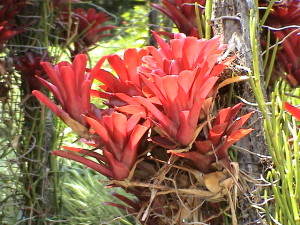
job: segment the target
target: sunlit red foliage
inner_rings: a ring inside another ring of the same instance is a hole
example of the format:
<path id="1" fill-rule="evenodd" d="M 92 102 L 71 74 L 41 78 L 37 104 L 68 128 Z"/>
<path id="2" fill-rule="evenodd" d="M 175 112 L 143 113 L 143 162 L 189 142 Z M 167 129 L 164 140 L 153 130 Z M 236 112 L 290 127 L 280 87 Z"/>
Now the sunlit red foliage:
<path id="1" fill-rule="evenodd" d="M 193 161 L 196 168 L 205 173 L 211 172 L 211 164 L 217 161 L 222 163 L 226 167 L 230 169 L 228 150 L 231 145 L 242 138 L 254 129 L 240 129 L 250 117 L 254 113 L 252 112 L 247 114 L 239 118 L 235 119 L 238 112 L 242 105 L 243 104 L 238 104 L 233 107 L 229 107 L 221 110 L 216 118 L 211 124 L 211 128 L 207 134 L 208 135 L 203 134 L 199 136 L 195 142 L 194 151 L 186 153 L 177 153 L 176 150 L 170 152 L 176 155 L 187 158 Z"/>
<path id="2" fill-rule="evenodd" d="M 106 176 L 112 178 L 119 180 L 122 180 L 127 178 L 137 159 L 137 150 L 141 139 L 150 126 L 150 122 L 146 120 L 143 124 L 138 124 L 142 116 L 138 114 L 133 115 L 127 119 L 127 117 L 121 113 L 113 112 L 112 114 L 103 116 L 103 120 L 96 120 L 90 117 L 86 117 L 86 120 L 99 136 L 104 146 L 100 149 L 103 151 L 103 155 L 96 152 L 92 152 L 87 150 L 67 147 L 64 147 L 68 150 L 84 154 L 81 156 L 77 154 L 60 150 L 53 151 L 53 154 L 74 160 L 80 162 Z M 98 163 L 85 158 L 84 156 L 88 156 L 93 157 L 98 160 Z"/>
<path id="3" fill-rule="evenodd" d="M 196 8 L 198 9 L 200 16 L 200 20 L 201 18 L 204 12 L 204 8 L 206 1 L 207 0 L 162 0 L 161 2 L 163 5 L 152 3 L 151 6 L 156 9 L 160 11 L 170 18 L 175 24 L 179 31 L 179 32 L 183 33 L 187 35 L 199 37 L 199 32 L 197 26 L 196 19 L 195 4 L 196 3 L 198 4 Z M 202 26 L 202 28 L 204 28 L 203 21 L 201 19 Z M 203 33 L 204 33 L 202 29 L 201 31 Z"/>
<path id="4" fill-rule="evenodd" d="M 148 49 L 151 55 L 144 58 L 145 64 L 139 68 L 141 74 L 144 82 L 156 100 L 150 100 L 144 97 L 134 97 L 134 99 L 141 103 L 153 115 L 158 126 L 166 136 L 176 143 L 177 141 L 180 145 L 187 146 L 194 138 L 196 129 L 205 100 L 215 92 L 214 87 L 219 75 L 232 61 L 235 57 L 232 57 L 220 62 L 217 61 L 227 46 L 220 44 L 220 37 L 216 37 L 210 40 L 198 39 L 194 37 L 188 37 L 181 35 L 175 35 L 176 39 L 170 40 L 170 46 L 156 35 L 157 42 L 160 46 L 159 50 L 150 46 Z M 161 105 L 159 108 L 153 104 Z M 163 110 L 159 110 L 161 106 Z"/>
<path id="5" fill-rule="evenodd" d="M 124 53 L 123 59 L 116 55 L 104 56 L 93 70 L 87 72 L 86 67 L 87 59 L 85 55 L 78 55 L 72 64 L 65 62 L 60 63 L 53 68 L 49 63 L 42 63 L 53 84 L 39 78 L 42 83 L 52 92 L 62 107 L 62 110 L 41 93 L 37 91 L 32 92 L 54 112 L 63 119 L 69 117 L 83 125 L 90 128 L 91 133 L 98 138 L 96 142 L 84 140 L 98 150 L 94 151 L 84 149 L 65 147 L 66 150 L 56 150 L 54 154 L 80 162 L 106 176 L 118 180 L 126 179 L 137 161 L 139 144 L 146 131 L 152 126 L 146 146 L 150 144 L 170 151 L 171 153 L 191 159 L 199 171 L 206 173 L 211 172 L 211 164 L 217 161 L 222 162 L 225 167 L 229 168 L 228 148 L 234 143 L 250 132 L 253 129 L 240 129 L 252 113 L 233 121 L 240 108 L 241 104 L 234 107 L 221 110 L 210 127 L 206 121 L 210 116 L 211 106 L 217 91 L 216 84 L 218 77 L 222 72 L 236 57 L 229 57 L 224 60 L 220 59 L 226 47 L 218 36 L 210 40 L 198 39 L 192 36 L 187 37 L 183 34 L 175 34 L 174 39 L 167 43 L 154 33 L 159 46 L 158 48 L 151 46 L 141 50 L 133 49 L 127 49 Z M 107 99 L 110 109 L 104 113 L 90 103 L 90 92 L 95 97 Z M 92 82 L 95 78 L 101 82 L 101 90 L 90 90 Z M 114 72 L 109 72 L 100 68 L 106 58 Z M 186 153 L 178 153 L 176 149 L 186 149 Z M 90 161 L 89 156 L 95 159 Z"/>
<path id="6" fill-rule="evenodd" d="M 219 75 L 234 59 L 234 57 L 230 57 L 222 62 L 217 62 L 226 48 L 226 44 L 221 44 L 221 36 L 216 36 L 210 40 L 202 39 L 198 39 L 195 37 L 188 37 L 183 34 L 175 34 L 174 39 L 170 40 L 170 44 L 168 44 L 154 32 L 153 34 L 159 46 L 159 48 L 152 46 L 147 47 L 151 55 L 143 58 L 144 64 L 139 69 L 140 73 L 148 77 L 155 75 L 162 77 L 168 75 L 179 75 L 181 71 L 198 69 L 206 77 Z"/>
<path id="7" fill-rule="evenodd" d="M 287 111 L 293 115 L 299 122 L 300 120 L 300 109 L 286 102 L 285 101 L 284 107 Z"/>
<path id="8" fill-rule="evenodd" d="M 87 55 L 76 55 L 72 65 L 68 62 L 61 62 L 53 67 L 49 62 L 41 62 L 42 66 L 47 73 L 52 83 L 51 83 L 40 77 L 37 77 L 41 83 L 50 90 L 62 108 L 59 107 L 49 99 L 49 98 L 39 91 L 36 90 L 32 92 L 39 100 L 45 104 L 59 117 L 66 122 L 66 118 L 71 118 L 84 126 L 89 126 L 82 114 L 90 114 L 98 118 L 101 118 L 101 113 L 99 109 L 90 103 L 90 90 L 95 74 L 104 60 L 100 61 L 89 73 L 86 68 L 87 62 Z"/>
<path id="9" fill-rule="evenodd" d="M 127 103 L 121 99 L 123 94 L 130 96 L 142 95 L 142 91 L 143 85 L 142 79 L 137 69 L 142 64 L 144 56 L 148 55 L 148 51 L 145 49 L 138 50 L 136 49 L 129 49 L 125 50 L 122 60 L 117 54 L 111 55 L 106 57 L 111 67 L 115 72 L 117 76 L 106 70 L 102 69 L 96 74 L 95 79 L 99 80 L 103 84 L 99 87 L 103 90 L 93 90 L 92 93 L 93 96 L 103 98 L 109 100 L 106 105 L 112 106 L 121 106 Z"/>

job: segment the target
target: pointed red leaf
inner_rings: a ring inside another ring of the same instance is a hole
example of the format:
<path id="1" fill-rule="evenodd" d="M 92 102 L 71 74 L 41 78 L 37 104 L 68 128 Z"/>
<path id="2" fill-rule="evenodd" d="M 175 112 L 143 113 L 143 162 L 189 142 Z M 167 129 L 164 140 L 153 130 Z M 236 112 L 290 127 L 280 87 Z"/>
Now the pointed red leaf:
<path id="1" fill-rule="evenodd" d="M 229 147 L 237 141 L 239 140 L 254 130 L 252 129 L 241 129 L 228 136 L 224 144 L 216 151 L 216 156 L 217 154 L 218 159 L 222 159 L 226 157 L 227 157 L 227 151 Z"/>
<path id="2" fill-rule="evenodd" d="M 171 132 L 168 132 L 170 136 L 175 137 L 177 132 L 176 130 L 178 130 L 174 126 L 171 120 L 167 117 L 158 109 L 154 106 L 151 102 L 144 98 L 139 96 L 136 96 L 135 99 L 140 102 L 143 106 L 147 108 L 159 122 L 164 129 L 169 131 Z"/>
<path id="3" fill-rule="evenodd" d="M 161 79 L 166 95 L 167 99 L 172 103 L 173 103 L 178 94 L 178 89 L 177 76 L 170 75 L 162 78 Z"/>
<path id="4" fill-rule="evenodd" d="M 124 149 L 121 161 L 129 168 L 132 168 L 134 164 L 136 161 L 137 153 L 137 149 L 141 139 L 145 133 L 150 127 L 150 120 L 149 122 L 148 120 L 144 122 L 143 125 L 136 125 L 130 136 L 127 144 L 125 148 Z"/>
<path id="5" fill-rule="evenodd" d="M 213 159 L 209 156 L 204 155 L 198 152 L 192 151 L 194 152 L 180 153 L 176 152 L 176 150 L 169 150 L 168 153 L 171 153 L 178 156 L 186 158 L 192 161 L 197 169 L 201 172 L 206 173 L 208 173 L 210 170 L 209 166 L 213 161 Z"/>
<path id="6" fill-rule="evenodd" d="M 180 144 L 184 146 L 188 146 L 193 139 L 195 134 L 195 129 L 196 127 L 191 125 L 190 122 L 190 111 L 186 110 L 180 113 L 180 125 L 179 129 L 177 133 L 176 139 Z"/>
<path id="7" fill-rule="evenodd" d="M 122 59 L 117 55 L 112 55 L 108 57 L 108 59 L 109 63 L 114 70 L 115 71 L 122 82 L 125 82 L 129 80 L 128 77 L 128 75 L 126 67 L 125 67 Z"/>
<path id="8" fill-rule="evenodd" d="M 63 118 L 68 117 L 70 116 L 62 109 L 55 104 L 46 96 L 42 93 L 36 90 L 35 89 L 32 93 L 37 97 L 39 101 L 43 103 L 54 113 L 61 119 L 63 120 Z"/>
<path id="9" fill-rule="evenodd" d="M 95 131 L 100 137 L 103 141 L 107 143 L 109 138 L 108 135 L 108 134 L 106 130 L 101 123 L 94 119 L 90 117 L 86 117 L 85 116 L 86 120 Z"/>
<path id="10" fill-rule="evenodd" d="M 147 111 L 146 113 L 145 107 L 144 107 L 140 105 L 124 105 L 126 106 L 116 107 L 115 108 L 116 110 L 124 113 L 133 115 L 138 114 L 142 117 L 146 117 L 147 115 Z"/>
<path id="11" fill-rule="evenodd" d="M 112 153 L 108 152 L 107 150 L 103 149 L 104 156 L 107 158 L 110 165 L 111 170 L 113 175 L 112 177 L 115 179 L 119 180 L 123 180 L 127 178 L 130 172 L 127 166 L 126 166 L 122 163 L 116 159 L 115 158 Z"/>
<path id="12" fill-rule="evenodd" d="M 113 173 L 106 167 L 91 160 L 85 158 L 74 153 L 60 150 L 56 150 L 52 152 L 52 154 L 58 156 L 72 160 L 81 163 L 94 170 L 102 174 L 107 177 L 113 177 Z"/>
<path id="13" fill-rule="evenodd" d="M 229 128 L 226 133 L 228 135 L 230 135 L 235 132 L 243 126 L 247 121 L 255 112 L 253 112 L 255 111 L 251 112 L 247 114 L 242 116 L 243 117 L 237 118 L 234 122 Z"/>
<path id="14" fill-rule="evenodd" d="M 300 109 L 299 109 L 292 105 L 286 102 L 285 101 L 284 107 L 287 111 L 293 115 L 296 119 L 300 121 Z"/>
<path id="15" fill-rule="evenodd" d="M 198 152 L 199 152 L 203 154 L 207 153 L 212 150 L 213 145 L 211 141 L 212 140 L 206 140 L 204 141 L 196 141 L 195 144 Z"/>
<path id="16" fill-rule="evenodd" d="M 84 80 L 84 78 L 86 67 L 87 61 L 88 59 L 86 55 L 84 54 L 80 54 L 76 56 L 73 62 L 73 64 L 72 68 L 74 72 L 75 83 L 76 89 L 75 91 L 78 92 L 82 91 L 81 90 L 81 86 Z"/>
<path id="17" fill-rule="evenodd" d="M 67 146 L 61 146 L 65 149 L 69 151 L 75 152 L 78 153 L 92 157 L 93 157 L 99 161 L 99 162 L 102 161 L 106 163 L 107 163 L 107 159 L 102 155 L 101 155 L 98 153 L 94 151 L 80 148 L 73 147 Z"/>
<path id="18" fill-rule="evenodd" d="M 169 45 L 160 37 L 154 32 L 152 32 L 153 35 L 160 47 L 162 52 L 163 52 L 166 58 L 171 59 L 173 58 L 173 55 Z"/>
<path id="19" fill-rule="evenodd" d="M 216 148 L 220 143 L 222 138 L 227 128 L 228 124 L 227 122 L 222 124 L 214 126 L 212 126 L 214 127 L 210 130 L 208 139 L 212 141 L 213 144 Z"/>

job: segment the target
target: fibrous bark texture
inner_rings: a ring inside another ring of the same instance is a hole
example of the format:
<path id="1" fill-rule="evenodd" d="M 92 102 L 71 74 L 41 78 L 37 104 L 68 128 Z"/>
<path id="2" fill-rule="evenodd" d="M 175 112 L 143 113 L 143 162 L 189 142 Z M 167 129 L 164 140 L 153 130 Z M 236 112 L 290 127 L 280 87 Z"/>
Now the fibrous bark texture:
<path id="1" fill-rule="evenodd" d="M 255 129 L 254 131 L 241 140 L 238 144 L 239 148 L 238 159 L 241 169 L 246 174 L 252 179 L 247 179 L 248 190 L 244 187 L 242 195 L 239 200 L 239 207 L 241 211 L 239 219 L 239 224 L 265 224 L 259 213 L 256 209 L 249 205 L 261 202 L 261 189 L 259 183 L 257 181 L 263 172 L 263 166 L 261 163 L 262 159 L 261 155 L 267 155 L 267 150 L 263 130 L 263 123 L 259 110 L 255 104 L 245 104 L 244 110 L 249 111 L 258 111 L 250 119 L 248 125 Z M 224 42 L 228 44 L 233 53 L 237 55 L 237 65 L 236 71 L 237 75 L 246 75 L 248 69 L 252 70 L 252 55 L 250 37 L 250 10 L 255 10 L 254 4 L 253 0 L 242 1 L 238 0 L 214 0 L 212 22 L 214 33 L 222 35 L 224 38 Z M 255 103 L 255 99 L 251 88 L 249 82 L 244 82 L 235 86 L 235 95 L 240 97 L 250 103 Z"/>

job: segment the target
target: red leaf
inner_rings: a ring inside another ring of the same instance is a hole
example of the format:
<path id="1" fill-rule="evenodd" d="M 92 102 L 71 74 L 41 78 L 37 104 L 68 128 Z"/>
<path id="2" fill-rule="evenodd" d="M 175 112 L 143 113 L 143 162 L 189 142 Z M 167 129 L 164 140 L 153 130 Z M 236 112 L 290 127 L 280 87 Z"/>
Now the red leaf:
<path id="1" fill-rule="evenodd" d="M 229 128 L 226 133 L 228 135 L 230 135 L 235 132 L 244 125 L 247 120 L 256 112 L 252 111 L 254 112 L 251 112 L 237 119 L 234 122 Z"/>
<path id="2" fill-rule="evenodd" d="M 103 141 L 107 143 L 109 141 L 108 138 L 109 140 L 108 134 L 106 130 L 102 124 L 96 120 L 90 117 L 86 117 L 85 116 L 86 120 L 90 125 L 96 132 L 101 138 Z"/>
<path id="3" fill-rule="evenodd" d="M 114 70 L 115 71 L 122 82 L 125 82 L 129 80 L 128 77 L 128 75 L 126 67 L 125 67 L 122 59 L 117 55 L 112 55 L 108 57 L 108 59 L 109 63 Z"/>
<path id="4" fill-rule="evenodd" d="M 126 166 L 121 162 L 116 159 L 113 154 L 108 151 L 104 149 L 103 150 L 104 156 L 107 158 L 110 165 L 111 170 L 113 175 L 112 177 L 115 179 L 119 180 L 123 180 L 127 178 L 130 172 L 127 166 Z"/>
<path id="5" fill-rule="evenodd" d="M 166 130 L 171 131 L 167 133 L 174 137 L 176 136 L 177 130 L 174 126 L 171 120 L 167 117 L 158 109 L 154 106 L 151 102 L 144 98 L 139 96 L 136 96 L 135 99 L 140 102 L 143 106 L 147 108 L 159 122 L 165 131 Z"/>
<path id="6" fill-rule="evenodd" d="M 39 91 L 35 90 L 32 93 L 37 97 L 39 101 L 43 103 L 54 113 L 61 119 L 63 120 L 63 118 L 68 117 L 70 116 L 62 109 L 52 102 L 49 98 Z"/>
<path id="7" fill-rule="evenodd" d="M 178 142 L 184 146 L 188 146 L 193 139 L 194 137 L 196 127 L 191 125 L 190 122 L 190 111 L 186 110 L 180 113 L 180 125 L 179 129 L 177 133 L 176 140 L 178 140 Z"/>
<path id="8" fill-rule="evenodd" d="M 73 152 L 80 153 L 87 156 L 93 157 L 99 161 L 99 162 L 103 161 L 103 162 L 107 163 L 107 159 L 102 155 L 101 155 L 98 153 L 94 151 L 85 149 L 72 147 L 68 146 L 61 146 L 65 149 Z"/>
<path id="9" fill-rule="evenodd" d="M 123 151 L 121 160 L 128 168 L 132 168 L 134 164 L 136 161 L 138 145 L 139 145 L 141 139 L 150 126 L 150 122 L 148 121 L 147 121 L 142 125 L 136 125 L 130 136 L 127 144 Z"/>
<path id="10" fill-rule="evenodd" d="M 228 136 L 225 142 L 216 152 L 217 157 L 218 159 L 222 159 L 226 157 L 227 157 L 227 151 L 229 147 L 237 141 L 239 140 L 254 130 L 252 129 L 241 129 Z"/>
<path id="11" fill-rule="evenodd" d="M 284 107 L 287 111 L 291 113 L 299 122 L 300 120 L 300 109 L 299 109 L 292 105 L 286 102 L 285 101 Z"/>
<path id="12" fill-rule="evenodd" d="M 196 141 L 195 144 L 197 148 L 197 152 L 198 151 L 203 154 L 207 153 L 212 150 L 213 145 L 211 140 L 206 140 L 204 141 Z"/>
<path id="13" fill-rule="evenodd" d="M 58 156 L 76 161 L 83 164 L 100 173 L 108 177 L 113 177 L 113 175 L 111 171 L 107 168 L 106 167 L 91 160 L 85 158 L 74 153 L 60 150 L 56 150 L 52 152 L 52 154 Z"/>
<path id="14" fill-rule="evenodd" d="M 214 127 L 210 130 L 208 139 L 212 141 L 212 142 L 215 147 L 219 145 L 224 134 L 227 128 L 228 124 L 227 122 L 222 124 L 214 126 L 212 126 Z"/>
<path id="15" fill-rule="evenodd" d="M 140 207 L 140 205 L 128 198 L 124 196 L 114 192 L 111 192 L 113 193 L 109 193 L 112 195 L 125 203 L 135 209 L 139 209 Z"/>
<path id="16" fill-rule="evenodd" d="M 81 90 L 81 86 L 84 80 L 84 78 L 86 67 L 87 61 L 88 59 L 86 55 L 84 54 L 80 54 L 76 56 L 73 62 L 73 64 L 72 68 L 74 72 L 75 84 L 76 89 L 75 90 L 76 92 L 80 92 Z"/>
<path id="17" fill-rule="evenodd" d="M 206 173 L 210 172 L 209 166 L 213 161 L 211 157 L 209 156 L 204 155 L 198 152 L 192 151 L 194 152 L 180 153 L 175 151 L 177 150 L 169 150 L 168 153 L 171 153 L 178 156 L 186 158 L 192 161 L 197 169 L 201 172 Z"/>

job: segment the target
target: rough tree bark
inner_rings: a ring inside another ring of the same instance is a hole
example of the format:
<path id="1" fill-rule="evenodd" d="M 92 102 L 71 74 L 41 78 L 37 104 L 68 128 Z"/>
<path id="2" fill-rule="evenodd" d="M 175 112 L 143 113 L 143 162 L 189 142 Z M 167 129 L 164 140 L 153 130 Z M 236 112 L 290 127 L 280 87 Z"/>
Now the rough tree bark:
<path id="1" fill-rule="evenodd" d="M 252 69 L 252 55 L 250 39 L 250 29 L 249 23 L 250 9 L 255 10 L 254 4 L 254 0 L 247 0 L 243 1 L 237 0 L 213 0 L 213 12 L 212 21 L 213 29 L 215 34 L 221 34 L 224 38 L 224 42 L 229 44 L 229 46 L 237 56 L 237 61 L 240 66 Z M 259 179 L 263 171 L 261 160 L 257 155 L 268 155 L 263 130 L 263 125 L 258 108 L 252 105 L 246 105 L 243 110 L 250 111 L 256 110 L 257 112 L 250 118 L 249 123 L 255 130 L 241 140 L 237 145 L 256 154 L 250 154 L 242 150 L 238 154 L 238 160 L 242 171 L 245 171 L 248 175 L 256 180 Z M 250 207 L 251 203 L 257 203 L 261 201 L 261 191 L 258 185 L 255 185 L 255 182 L 248 182 L 249 188 L 248 190 L 243 190 L 245 194 L 239 198 L 239 207 L 241 211 L 239 219 L 239 224 L 263 224 L 265 223 L 256 209 Z M 243 82 L 243 84 L 239 84 L 235 86 L 235 94 L 250 102 L 255 103 L 255 99 L 252 91 L 249 82 Z M 238 73 L 246 74 L 246 70 L 241 69 Z M 262 84 L 264 83 L 262 78 Z"/>

